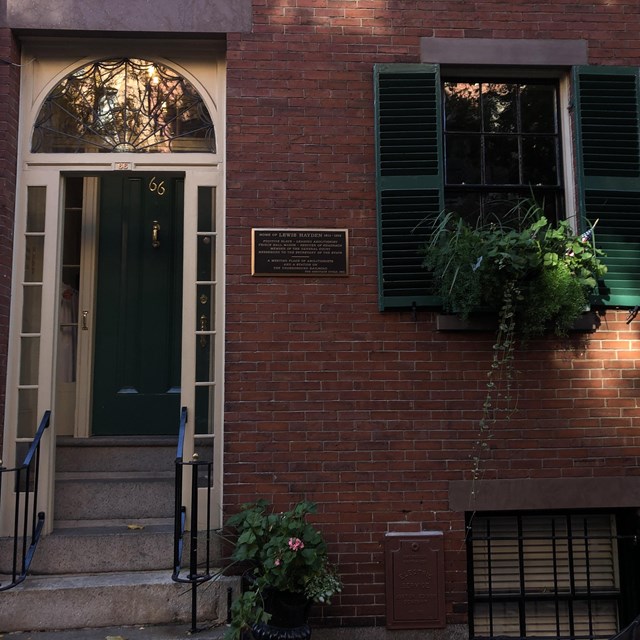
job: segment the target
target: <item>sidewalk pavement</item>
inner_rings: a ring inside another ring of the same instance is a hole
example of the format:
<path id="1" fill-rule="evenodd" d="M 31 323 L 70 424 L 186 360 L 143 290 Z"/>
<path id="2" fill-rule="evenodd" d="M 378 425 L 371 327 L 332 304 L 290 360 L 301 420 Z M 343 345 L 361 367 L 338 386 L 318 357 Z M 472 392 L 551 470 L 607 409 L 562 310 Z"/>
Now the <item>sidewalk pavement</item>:
<path id="1" fill-rule="evenodd" d="M 213 627 L 201 626 L 196 633 L 191 633 L 191 624 L 176 624 L 172 625 L 159 625 L 119 627 L 93 628 L 52 631 L 12 632 L 0 633 L 0 640 L 221 640 L 227 627 L 225 625 Z"/>
<path id="2" fill-rule="evenodd" d="M 191 633 L 191 625 L 186 623 L 174 624 L 76 629 L 53 631 L 11 632 L 0 632 L 0 640 L 222 640 L 227 625 L 209 626 L 205 623 L 199 626 L 197 633 Z M 313 640 L 441 640 L 443 636 L 432 630 L 416 630 L 390 631 L 383 627 L 350 627 L 344 628 L 330 627 L 326 628 L 320 627 L 313 630 Z M 460 626 L 459 633 L 455 634 L 453 640 L 465 640 L 468 634 L 465 627 Z"/>

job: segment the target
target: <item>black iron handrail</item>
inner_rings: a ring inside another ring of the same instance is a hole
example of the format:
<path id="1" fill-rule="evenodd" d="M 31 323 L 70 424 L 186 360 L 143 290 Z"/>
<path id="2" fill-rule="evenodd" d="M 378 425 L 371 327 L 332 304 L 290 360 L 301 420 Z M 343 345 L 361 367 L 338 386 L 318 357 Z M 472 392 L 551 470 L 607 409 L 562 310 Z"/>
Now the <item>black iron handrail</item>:
<path id="1" fill-rule="evenodd" d="M 43 415 L 38 429 L 21 465 L 14 468 L 8 468 L 0 465 L 0 495 L 2 495 L 2 484 L 4 476 L 10 474 L 14 474 L 14 486 L 13 533 L 10 582 L 0 585 L 0 591 L 5 591 L 23 582 L 27 575 L 37 547 L 45 522 L 45 513 L 37 511 L 40 477 L 40 446 L 44 432 L 49 426 L 51 412 L 47 410 Z"/>
<path id="2" fill-rule="evenodd" d="M 197 586 L 213 578 L 215 574 L 211 572 L 211 550 L 210 545 L 211 513 L 210 507 L 211 497 L 212 463 L 199 460 L 195 453 L 190 461 L 184 461 L 184 442 L 188 415 L 186 406 L 181 408 L 180 421 L 175 469 L 174 549 L 172 581 L 191 584 L 192 591 L 191 632 L 195 633 L 197 629 L 196 613 L 197 607 Z M 182 503 L 185 469 L 191 469 L 191 494 L 188 538 L 189 542 L 189 566 L 186 575 L 182 575 L 182 558 L 187 520 L 187 507 Z M 205 530 L 198 531 L 198 486 L 207 486 L 207 495 L 205 520 Z M 206 542 L 203 557 L 199 558 L 199 541 L 203 535 Z"/>

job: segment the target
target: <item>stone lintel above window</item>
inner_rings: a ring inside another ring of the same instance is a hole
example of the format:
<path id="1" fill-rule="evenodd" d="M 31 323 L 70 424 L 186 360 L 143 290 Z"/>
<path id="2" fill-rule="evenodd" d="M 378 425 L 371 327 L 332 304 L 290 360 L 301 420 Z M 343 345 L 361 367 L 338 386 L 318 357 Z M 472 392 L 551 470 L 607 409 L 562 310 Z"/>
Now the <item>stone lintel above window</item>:
<path id="1" fill-rule="evenodd" d="M 178 34 L 247 32 L 251 30 L 252 14 L 252 0 L 182 0 L 178 3 L 173 0 L 157 0 L 152 3 L 144 0 L 48 0 L 44 12 L 42 0 L 0 0 L 0 26 L 23 31 L 53 31 L 118 32 L 173 33 Z"/>
<path id="2" fill-rule="evenodd" d="M 567 478 L 515 479 L 472 481 L 453 481 L 449 483 L 449 508 L 454 511 L 517 511 L 563 509 L 591 509 L 636 507 L 640 502 L 640 477 L 616 477 L 610 476 L 593 478 Z"/>
<path id="3" fill-rule="evenodd" d="M 552 39 L 519 39 L 451 38 L 425 37 L 420 40 L 421 54 L 421 62 L 457 65 L 541 66 L 566 67 L 576 65 L 588 64 L 588 45 L 586 40 Z"/>

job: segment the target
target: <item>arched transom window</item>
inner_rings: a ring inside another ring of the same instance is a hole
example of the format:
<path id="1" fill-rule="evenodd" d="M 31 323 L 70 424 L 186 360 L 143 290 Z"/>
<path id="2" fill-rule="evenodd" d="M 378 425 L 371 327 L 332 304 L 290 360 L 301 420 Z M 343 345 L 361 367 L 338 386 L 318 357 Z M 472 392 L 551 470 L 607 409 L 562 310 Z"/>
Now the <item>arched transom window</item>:
<path id="1" fill-rule="evenodd" d="M 43 104 L 34 127 L 31 151 L 44 153 L 149 152 L 216 152 L 216 144 L 212 119 L 198 92 L 189 81 L 164 65 L 141 59 L 111 59 L 88 64 L 65 77 L 49 94 Z"/>

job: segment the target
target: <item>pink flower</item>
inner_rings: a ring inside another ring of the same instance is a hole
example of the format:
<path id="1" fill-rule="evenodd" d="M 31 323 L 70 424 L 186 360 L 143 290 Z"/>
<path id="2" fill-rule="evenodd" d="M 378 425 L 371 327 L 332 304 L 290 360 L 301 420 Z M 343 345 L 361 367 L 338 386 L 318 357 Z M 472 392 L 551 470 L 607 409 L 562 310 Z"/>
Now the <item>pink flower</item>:
<path id="1" fill-rule="evenodd" d="M 294 551 L 296 551 L 300 550 L 304 548 L 304 543 L 298 538 L 290 538 L 288 542 L 288 547 Z"/>
<path id="2" fill-rule="evenodd" d="M 280 566 L 281 563 L 281 559 L 277 558 L 274 561 L 274 566 Z"/>

